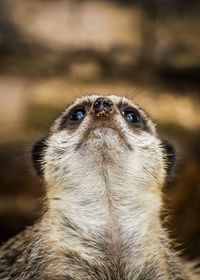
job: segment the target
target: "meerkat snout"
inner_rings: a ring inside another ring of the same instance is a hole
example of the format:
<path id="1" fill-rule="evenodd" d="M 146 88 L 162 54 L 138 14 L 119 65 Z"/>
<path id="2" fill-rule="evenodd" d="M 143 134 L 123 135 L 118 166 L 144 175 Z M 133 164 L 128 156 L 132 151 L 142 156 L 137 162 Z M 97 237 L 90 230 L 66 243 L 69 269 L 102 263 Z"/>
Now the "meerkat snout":
<path id="1" fill-rule="evenodd" d="M 97 100 L 95 100 L 94 104 L 92 106 L 92 113 L 93 113 L 97 116 L 107 116 L 111 115 L 114 111 L 114 108 L 115 110 L 114 104 L 111 99 L 104 97 L 98 97 Z"/>

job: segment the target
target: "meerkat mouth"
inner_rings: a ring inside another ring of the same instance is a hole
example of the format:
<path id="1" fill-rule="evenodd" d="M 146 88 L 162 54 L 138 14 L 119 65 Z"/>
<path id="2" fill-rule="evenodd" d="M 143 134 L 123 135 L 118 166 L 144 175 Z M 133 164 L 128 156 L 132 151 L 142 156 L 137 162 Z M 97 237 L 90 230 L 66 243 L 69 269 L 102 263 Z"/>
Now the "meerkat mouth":
<path id="1" fill-rule="evenodd" d="M 106 144 L 114 145 L 112 142 L 114 138 L 119 138 L 117 139 L 128 147 L 128 149 L 133 150 L 132 146 L 131 146 L 122 130 L 111 120 L 107 121 L 93 121 L 91 125 L 89 125 L 85 132 L 83 134 L 77 146 L 77 150 L 78 149 L 82 147 L 80 146 L 87 145 L 88 140 L 89 141 L 95 140 L 93 145 L 97 145 L 101 143 L 105 143 L 106 142 Z M 101 140 L 105 140 L 105 141 L 101 141 Z M 99 142 L 97 141 L 100 140 Z"/>
<path id="2" fill-rule="evenodd" d="M 102 123 L 96 123 L 91 126 L 90 130 L 93 131 L 97 130 L 102 131 L 100 130 L 104 131 L 108 131 L 111 130 L 117 133 L 122 133 L 118 127 L 109 122 L 104 122 L 106 123 L 100 122 Z"/>
<path id="3" fill-rule="evenodd" d="M 88 138 L 100 138 L 98 139 L 104 138 L 108 135 L 115 137 L 117 135 L 120 139 L 124 139 L 125 137 L 125 136 L 120 130 L 120 129 L 115 126 L 107 124 L 102 125 L 102 124 L 100 125 L 96 125 L 91 128 L 90 128 L 88 136 Z"/>

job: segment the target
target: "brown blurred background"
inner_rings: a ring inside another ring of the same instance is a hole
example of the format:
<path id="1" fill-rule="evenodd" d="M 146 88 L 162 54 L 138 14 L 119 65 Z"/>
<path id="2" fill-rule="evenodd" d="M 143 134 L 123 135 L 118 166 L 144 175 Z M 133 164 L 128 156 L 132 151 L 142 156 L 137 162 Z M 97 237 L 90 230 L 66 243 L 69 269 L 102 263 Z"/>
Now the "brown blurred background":
<path id="1" fill-rule="evenodd" d="M 200 1 L 174 0 L 121 0 L 116 1 L 74 0 L 0 0 L 0 170 L 0 242 L 4 241 L 34 221 L 38 216 L 41 205 L 40 197 L 44 191 L 31 166 L 31 147 L 33 142 L 46 133 L 52 121 L 70 101 L 76 97 L 90 93 L 127 95 L 146 109 L 157 123 L 160 134 L 168 136 L 177 147 L 178 153 L 178 165 L 174 181 L 167 186 L 165 191 L 167 198 L 166 204 L 169 210 L 170 218 L 165 218 L 171 237 L 176 239 L 185 256 L 189 258 L 200 258 L 200 223 L 199 219 L 200 207 L 200 82 Z"/>

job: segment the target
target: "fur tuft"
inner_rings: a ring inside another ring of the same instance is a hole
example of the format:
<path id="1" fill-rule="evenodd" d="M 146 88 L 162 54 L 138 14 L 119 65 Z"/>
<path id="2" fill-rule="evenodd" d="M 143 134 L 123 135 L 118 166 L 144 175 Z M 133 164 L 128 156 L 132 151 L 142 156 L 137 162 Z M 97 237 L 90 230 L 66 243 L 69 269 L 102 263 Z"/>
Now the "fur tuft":
<path id="1" fill-rule="evenodd" d="M 43 157 L 45 149 L 47 146 L 46 141 L 46 137 L 43 137 L 35 143 L 32 149 L 32 160 L 33 166 L 38 176 L 43 177 L 43 166 L 42 161 L 43 163 Z"/>

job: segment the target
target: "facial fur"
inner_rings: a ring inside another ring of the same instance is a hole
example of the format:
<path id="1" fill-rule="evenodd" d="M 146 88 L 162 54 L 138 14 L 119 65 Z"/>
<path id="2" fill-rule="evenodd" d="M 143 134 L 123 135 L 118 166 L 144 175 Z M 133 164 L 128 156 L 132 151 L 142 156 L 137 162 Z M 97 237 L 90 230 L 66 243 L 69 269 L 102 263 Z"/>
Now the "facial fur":
<path id="1" fill-rule="evenodd" d="M 110 117 L 99 118 L 91 114 L 92 109 L 92 105 L 99 96 L 92 95 L 78 99 L 70 106 L 66 109 L 53 125 L 48 136 L 37 142 L 33 149 L 33 159 L 34 165 L 39 175 L 43 176 L 44 179 L 47 183 L 52 178 L 56 179 L 57 176 L 63 179 L 68 176 L 67 169 L 72 169 L 72 163 L 75 162 L 75 158 L 78 157 L 80 163 L 96 164 L 100 171 L 103 163 L 103 167 L 113 168 L 121 166 L 123 170 L 127 164 L 134 173 L 138 167 L 150 172 L 148 176 L 157 178 L 161 185 L 166 178 L 166 171 L 170 168 L 169 164 L 173 162 L 174 151 L 172 146 L 166 141 L 162 141 L 158 136 L 154 124 L 142 109 L 124 97 L 108 96 L 114 103 L 116 112 Z M 123 116 L 123 110 L 128 107 L 133 108 L 139 113 L 141 120 L 141 127 L 134 126 L 127 122 Z M 81 123 L 69 124 L 68 115 L 70 111 L 82 105 L 86 111 L 86 115 Z M 80 172 L 82 168 L 86 167 L 89 171 L 89 167 L 84 164 L 75 172 Z"/>

